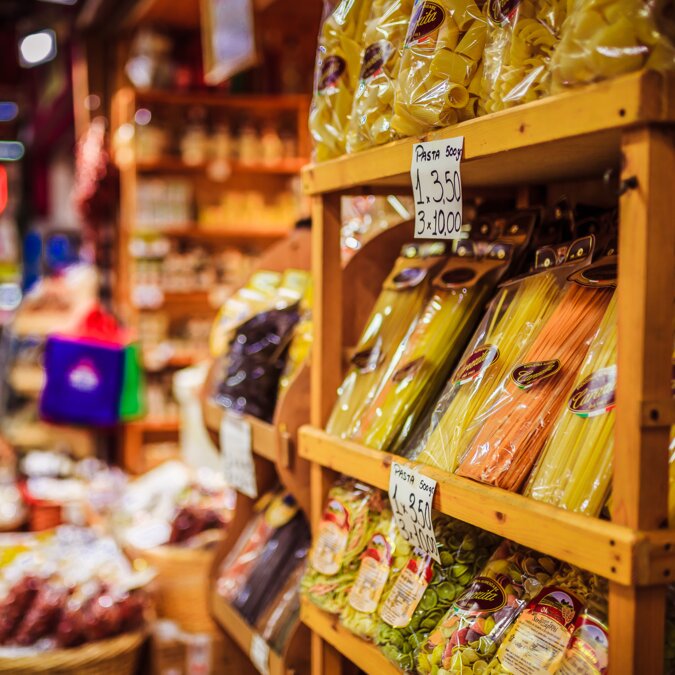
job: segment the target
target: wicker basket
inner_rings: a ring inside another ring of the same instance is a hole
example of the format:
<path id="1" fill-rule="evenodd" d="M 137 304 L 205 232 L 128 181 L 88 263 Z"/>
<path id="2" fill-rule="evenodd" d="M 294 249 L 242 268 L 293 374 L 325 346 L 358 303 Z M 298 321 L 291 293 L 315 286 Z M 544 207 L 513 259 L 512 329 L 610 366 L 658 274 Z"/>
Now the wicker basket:
<path id="1" fill-rule="evenodd" d="M 145 639 L 145 633 L 135 632 L 73 648 L 41 653 L 37 655 L 14 658 L 0 658 L 0 674 L 15 675 L 43 674 L 47 675 L 135 675 L 141 648 Z"/>

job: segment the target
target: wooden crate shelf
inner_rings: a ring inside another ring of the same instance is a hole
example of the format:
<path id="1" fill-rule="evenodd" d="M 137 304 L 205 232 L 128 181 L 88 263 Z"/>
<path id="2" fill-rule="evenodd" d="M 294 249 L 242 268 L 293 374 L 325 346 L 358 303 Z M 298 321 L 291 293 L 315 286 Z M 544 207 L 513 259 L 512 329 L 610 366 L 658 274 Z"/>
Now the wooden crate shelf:
<path id="1" fill-rule="evenodd" d="M 238 161 L 229 162 L 231 171 L 230 175 L 241 174 L 282 175 L 296 175 L 307 163 L 304 158 L 291 158 L 275 163 L 245 163 Z M 177 157 L 164 157 L 156 160 L 146 161 L 142 160 L 136 161 L 136 168 L 139 173 L 200 173 L 208 178 L 208 163 L 192 164 L 187 164 Z M 216 182 L 225 182 L 219 180 Z"/>

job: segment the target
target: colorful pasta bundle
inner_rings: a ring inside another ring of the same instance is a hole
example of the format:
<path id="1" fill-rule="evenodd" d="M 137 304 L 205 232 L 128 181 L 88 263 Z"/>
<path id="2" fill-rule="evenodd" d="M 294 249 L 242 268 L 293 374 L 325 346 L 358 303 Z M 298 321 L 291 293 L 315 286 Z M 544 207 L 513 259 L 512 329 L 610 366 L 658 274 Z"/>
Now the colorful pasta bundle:
<path id="1" fill-rule="evenodd" d="M 553 86 L 557 89 L 597 81 L 644 68 L 661 70 L 672 69 L 675 65 L 675 51 L 673 44 L 675 25 L 668 3 L 659 1 L 625 0 L 608 0 L 604 2 L 593 0 L 575 0 L 562 32 L 561 40 L 555 51 L 552 62 Z"/>
<path id="2" fill-rule="evenodd" d="M 566 401 L 569 390 L 576 377 L 612 296 L 612 289 L 590 287 L 571 281 L 551 316 L 523 357 L 521 363 L 514 368 L 478 416 L 476 424 L 483 424 L 473 439 L 456 472 L 460 475 L 513 491 L 519 490 L 541 451 L 559 411 Z"/>
<path id="3" fill-rule="evenodd" d="M 473 255 L 471 242 L 464 242 L 458 250 L 458 256 L 451 259 L 434 281 L 434 293 L 427 303 L 419 321 L 402 349 L 373 402 L 364 413 L 355 437 L 366 445 L 384 451 L 397 452 L 408 437 L 428 401 L 433 399 L 463 349 L 493 289 L 506 268 L 508 257 L 506 245 L 495 244 L 486 258 L 481 260 L 464 257 Z"/>
<path id="4" fill-rule="evenodd" d="M 401 50 L 412 11 L 413 0 L 374 0 L 364 35 L 364 47 L 358 85 L 354 98 L 346 144 L 348 152 L 356 152 L 372 146 L 383 144 L 393 139 L 395 135 L 391 127 L 391 119 L 393 114 L 394 88 L 399 69 L 401 57 Z"/>
<path id="5" fill-rule="evenodd" d="M 314 92 L 309 118 L 309 125 L 315 148 L 315 159 L 320 162 L 343 154 L 345 150 L 345 140 L 354 93 L 357 87 L 360 67 L 363 32 L 370 7 L 370 0 L 341 0 L 327 16 L 322 25 L 317 53 Z"/>
<path id="6" fill-rule="evenodd" d="M 338 392 L 338 397 L 326 427 L 327 432 L 342 438 L 348 438 L 366 406 L 371 400 L 394 359 L 397 348 L 414 325 L 427 300 L 433 271 L 442 261 L 445 248 L 442 244 L 427 245 L 409 245 L 404 247 L 383 287 L 358 343 L 352 363 Z"/>
<path id="7" fill-rule="evenodd" d="M 550 93 L 550 65 L 554 50 L 559 41 L 562 25 L 567 15 L 568 0 L 524 0 L 516 5 L 515 10 L 504 12 L 502 2 L 488 2 L 488 36 L 484 53 L 483 102 L 486 112 L 492 112 L 537 99 Z"/>
<path id="8" fill-rule="evenodd" d="M 487 24 L 483 0 L 416 0 L 405 41 L 397 83 L 392 129 L 403 136 L 419 135 L 435 127 L 441 127 L 478 116 L 482 76 L 482 58 L 487 30 Z"/>
<path id="9" fill-rule="evenodd" d="M 516 364 L 517 359 L 531 342 L 548 318 L 560 296 L 561 284 L 553 273 L 547 271 L 504 285 L 493 300 L 473 339 L 435 407 L 428 432 L 420 445 L 417 460 L 454 473 L 467 440 L 463 437 L 477 414 L 496 387 Z"/>
<path id="10" fill-rule="evenodd" d="M 593 516 L 599 515 L 610 488 L 614 439 L 614 407 L 615 403 L 617 327 L 616 294 L 611 300 L 587 356 L 553 428 L 552 433 L 528 482 L 525 493 L 537 500 L 545 501 L 563 508 Z"/>

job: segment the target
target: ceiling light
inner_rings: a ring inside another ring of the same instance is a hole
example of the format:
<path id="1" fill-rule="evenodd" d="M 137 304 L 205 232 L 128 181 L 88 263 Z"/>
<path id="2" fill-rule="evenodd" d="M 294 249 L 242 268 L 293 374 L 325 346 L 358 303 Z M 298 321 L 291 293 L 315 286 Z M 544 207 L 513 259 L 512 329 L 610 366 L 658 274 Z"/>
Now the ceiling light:
<path id="1" fill-rule="evenodd" d="M 42 31 L 30 34 L 26 36 L 20 41 L 19 48 L 20 62 L 23 67 L 29 68 L 52 60 L 56 55 L 57 50 L 56 45 L 56 37 L 54 31 L 48 29 Z"/>

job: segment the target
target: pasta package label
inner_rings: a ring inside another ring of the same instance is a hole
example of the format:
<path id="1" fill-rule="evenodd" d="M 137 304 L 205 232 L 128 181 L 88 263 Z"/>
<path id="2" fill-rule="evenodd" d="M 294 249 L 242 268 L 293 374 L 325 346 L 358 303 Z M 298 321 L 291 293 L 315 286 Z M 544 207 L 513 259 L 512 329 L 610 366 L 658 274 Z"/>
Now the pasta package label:
<path id="1" fill-rule="evenodd" d="M 615 407 L 616 364 L 599 370 L 586 377 L 574 390 L 568 400 L 568 411 L 585 418 L 600 415 L 610 411 Z"/>
<path id="2" fill-rule="evenodd" d="M 608 656 L 609 640 L 607 627 L 590 615 L 584 612 L 577 619 L 574 631 L 566 650 L 562 663 L 557 671 L 558 675 L 607 675 L 609 661 Z"/>
<path id="3" fill-rule="evenodd" d="M 454 382 L 457 387 L 475 380 L 482 376 L 489 367 L 499 359 L 500 353 L 499 349 L 495 345 L 487 344 L 479 347 L 472 352 L 464 361 L 454 375 Z"/>
<path id="4" fill-rule="evenodd" d="M 323 574 L 328 575 L 336 575 L 341 566 L 343 556 L 347 546 L 349 530 L 349 511 L 338 499 L 332 499 L 328 503 L 322 517 L 312 555 L 311 564 L 314 569 Z"/>
<path id="5" fill-rule="evenodd" d="M 385 534 L 378 532 L 371 539 L 363 556 L 359 572 L 349 596 L 349 603 L 354 609 L 366 613 L 371 613 L 376 610 L 390 573 L 393 554 L 392 543 Z"/>
<path id="6" fill-rule="evenodd" d="M 561 370 L 561 362 L 557 358 L 552 360 L 538 361 L 520 364 L 513 369 L 510 376 L 512 381 L 521 389 L 529 389 L 538 383 L 553 376 Z"/>
<path id="7" fill-rule="evenodd" d="M 416 551 L 411 557 L 397 579 L 380 612 L 381 619 L 392 627 L 402 628 L 407 626 L 411 621 L 414 613 L 425 591 L 433 576 L 433 562 L 431 557 Z"/>
<path id="8" fill-rule="evenodd" d="M 376 76 L 382 69 L 393 53 L 394 49 L 393 45 L 388 40 L 381 40 L 366 47 L 364 51 L 360 76 L 360 80 L 366 82 Z"/>
<path id="9" fill-rule="evenodd" d="M 455 605 L 459 610 L 467 612 L 495 612 L 503 608 L 506 603 L 506 594 L 503 588 L 496 580 L 489 577 L 481 576 L 477 576 L 456 602 Z"/>
<path id="10" fill-rule="evenodd" d="M 408 47 L 419 42 L 441 27 L 446 17 L 444 8 L 438 3 L 429 0 L 419 3 L 411 19 L 408 33 L 406 37 L 405 46 Z"/>
<path id="11" fill-rule="evenodd" d="M 326 57 L 322 65 L 318 86 L 318 90 L 320 94 L 324 94 L 333 93 L 336 89 L 340 79 L 346 71 L 347 65 L 345 59 L 337 55 L 331 55 Z"/>
<path id="12" fill-rule="evenodd" d="M 502 24 L 507 22 L 512 19 L 517 9 L 520 4 L 520 0 L 488 0 L 487 7 L 488 16 L 490 20 L 498 24 Z"/>
<path id="13" fill-rule="evenodd" d="M 520 615 L 506 636 L 497 653 L 497 659 L 504 668 L 513 675 L 555 674 L 562 660 L 577 618 L 582 610 L 581 602 L 572 594 L 557 587 L 547 587 L 534 599 Z"/>

